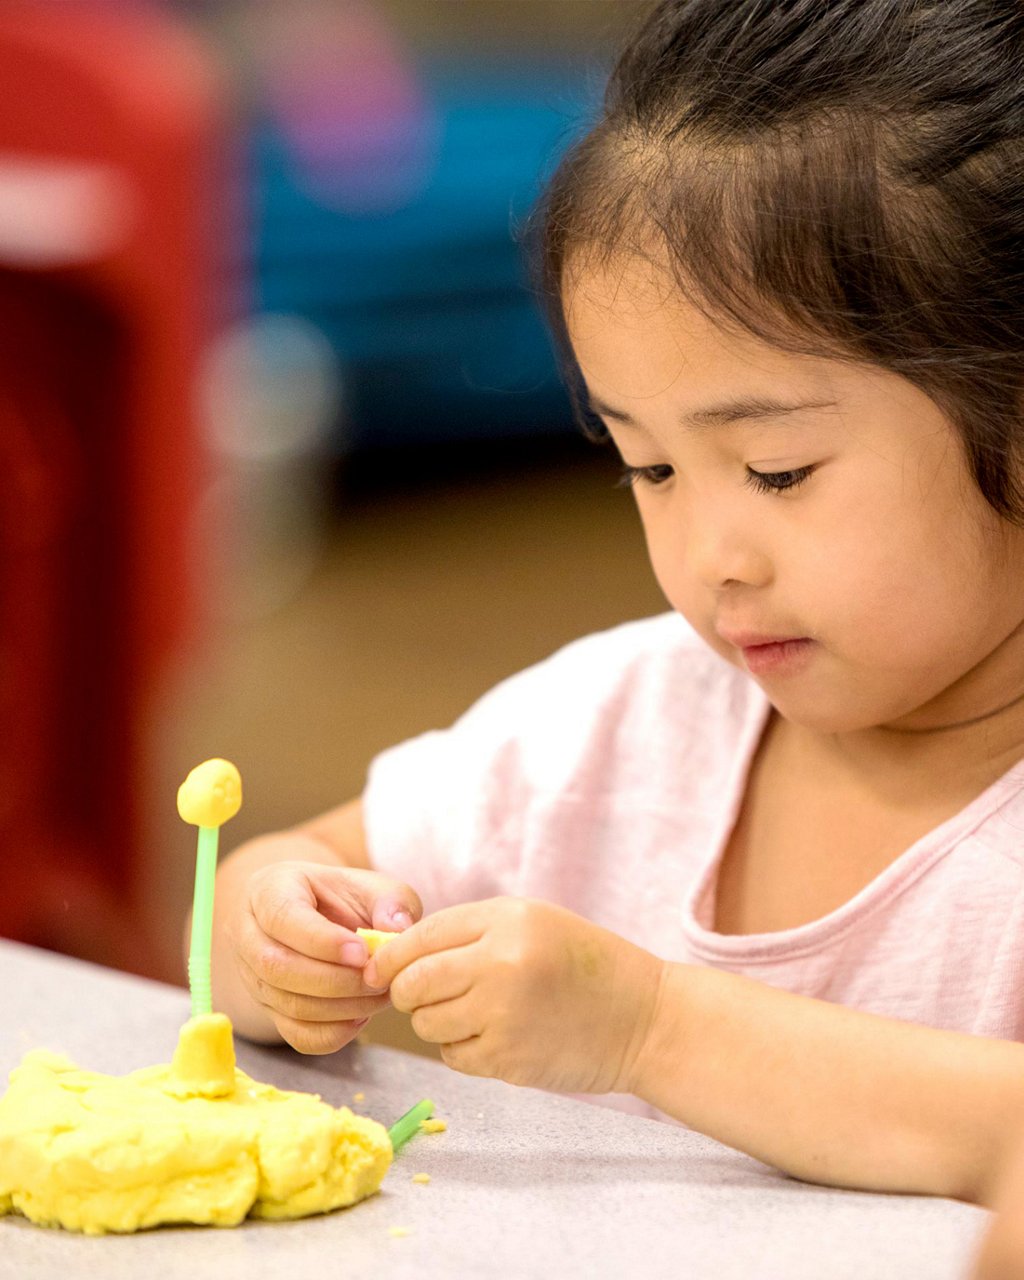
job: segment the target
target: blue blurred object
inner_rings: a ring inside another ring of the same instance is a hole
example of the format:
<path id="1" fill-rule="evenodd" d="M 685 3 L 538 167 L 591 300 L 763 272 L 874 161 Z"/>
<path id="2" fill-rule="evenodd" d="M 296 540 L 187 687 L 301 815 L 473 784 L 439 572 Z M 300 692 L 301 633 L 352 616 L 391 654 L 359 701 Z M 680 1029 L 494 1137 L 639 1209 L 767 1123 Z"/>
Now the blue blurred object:
<path id="1" fill-rule="evenodd" d="M 251 134 L 256 305 L 262 311 L 299 315 L 321 329 L 337 354 L 343 386 L 344 416 L 331 443 L 336 453 L 435 442 L 565 433 L 574 428 L 541 311 L 530 290 L 523 249 L 513 236 L 537 198 L 543 178 L 594 107 L 597 77 L 563 61 L 515 58 L 496 62 L 437 60 L 418 67 L 419 88 L 431 112 L 430 165 L 397 208 L 362 210 L 323 198 L 310 184 L 279 122 L 264 116 Z"/>

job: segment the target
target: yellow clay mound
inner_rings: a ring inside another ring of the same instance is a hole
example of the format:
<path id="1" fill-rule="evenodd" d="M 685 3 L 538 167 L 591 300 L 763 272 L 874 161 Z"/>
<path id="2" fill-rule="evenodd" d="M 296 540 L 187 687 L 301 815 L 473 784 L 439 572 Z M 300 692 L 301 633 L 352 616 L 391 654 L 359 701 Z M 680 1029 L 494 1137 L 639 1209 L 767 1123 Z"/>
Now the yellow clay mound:
<path id="1" fill-rule="evenodd" d="M 378 1190 L 393 1156 L 387 1131 L 375 1121 L 326 1104 L 316 1095 L 281 1090 L 255 1081 L 234 1066 L 229 1024 L 225 1041 L 223 1014 L 186 1023 L 174 1064 L 145 1068 L 119 1078 L 78 1069 L 65 1057 L 40 1050 L 29 1053 L 11 1075 L 9 1091 L 0 1099 L 0 1214 L 16 1211 L 38 1224 L 96 1234 L 134 1231 L 171 1222 L 235 1226 L 248 1215 L 271 1219 L 296 1218 L 353 1204 Z"/>

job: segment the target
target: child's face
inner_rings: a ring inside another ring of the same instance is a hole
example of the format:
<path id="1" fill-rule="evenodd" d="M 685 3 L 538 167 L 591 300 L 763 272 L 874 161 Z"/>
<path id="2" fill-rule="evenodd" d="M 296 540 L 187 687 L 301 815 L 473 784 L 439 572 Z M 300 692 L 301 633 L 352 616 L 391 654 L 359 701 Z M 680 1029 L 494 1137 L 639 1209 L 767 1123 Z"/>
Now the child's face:
<path id="1" fill-rule="evenodd" d="M 959 722 L 995 709 L 1024 691 L 1024 533 L 999 520 L 980 495 L 965 465 L 954 430 L 934 402 L 905 379 L 871 366 L 789 355 L 749 337 L 724 336 L 649 267 L 633 260 L 570 275 L 565 301 L 569 334 L 591 397 L 634 421 L 601 414 L 626 465 L 644 469 L 634 488 L 655 573 L 669 601 L 725 659 L 752 672 L 784 717 L 825 733 L 880 725 L 918 729 Z M 819 406 L 716 425 L 688 425 L 682 420 L 713 405 L 755 397 Z M 744 653 L 741 633 L 806 640 L 789 649 Z M 752 482 L 751 470 L 778 478 Z M 792 486 L 763 492 L 757 485 Z"/>

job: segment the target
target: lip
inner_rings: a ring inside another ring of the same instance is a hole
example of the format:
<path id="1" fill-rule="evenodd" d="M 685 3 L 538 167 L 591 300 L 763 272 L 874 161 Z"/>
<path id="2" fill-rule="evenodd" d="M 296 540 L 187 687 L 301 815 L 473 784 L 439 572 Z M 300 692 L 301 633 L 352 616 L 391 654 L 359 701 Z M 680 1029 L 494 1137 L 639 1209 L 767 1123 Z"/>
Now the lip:
<path id="1" fill-rule="evenodd" d="M 721 638 L 731 645 L 742 650 L 768 645 L 785 643 L 794 640 L 807 639 L 803 637 L 788 635 L 772 635 L 764 633 L 746 632 L 732 632 L 718 631 Z"/>
<path id="2" fill-rule="evenodd" d="M 795 674 L 804 668 L 813 655 L 815 641 L 807 637 L 772 636 L 762 633 L 747 632 L 721 633 L 723 639 L 741 651 L 745 665 L 751 674 L 757 676 L 782 676 Z"/>

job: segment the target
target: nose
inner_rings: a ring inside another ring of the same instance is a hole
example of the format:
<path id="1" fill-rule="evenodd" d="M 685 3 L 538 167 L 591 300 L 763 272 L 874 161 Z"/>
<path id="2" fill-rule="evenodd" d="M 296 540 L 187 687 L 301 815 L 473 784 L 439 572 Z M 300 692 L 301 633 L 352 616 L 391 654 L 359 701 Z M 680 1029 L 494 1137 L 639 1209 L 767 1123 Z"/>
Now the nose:
<path id="1" fill-rule="evenodd" d="M 738 513 L 726 502 L 696 504 L 685 516 L 684 544 L 689 571 L 693 579 L 706 589 L 718 592 L 735 586 L 762 587 L 768 585 L 772 578 L 772 562 L 761 530 L 749 520 L 749 512 Z"/>

